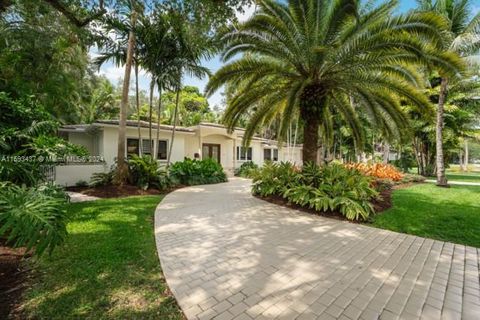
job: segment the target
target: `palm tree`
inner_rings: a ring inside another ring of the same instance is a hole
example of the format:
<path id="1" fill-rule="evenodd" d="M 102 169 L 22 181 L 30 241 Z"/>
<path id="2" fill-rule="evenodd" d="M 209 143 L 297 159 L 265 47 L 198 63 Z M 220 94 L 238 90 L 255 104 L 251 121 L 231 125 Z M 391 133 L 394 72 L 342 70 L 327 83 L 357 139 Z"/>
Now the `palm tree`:
<path id="1" fill-rule="evenodd" d="M 209 69 L 201 66 L 201 62 L 202 58 L 210 58 L 215 49 L 208 44 L 198 41 L 194 30 L 186 22 L 184 17 L 179 12 L 170 12 L 171 25 L 175 41 L 174 58 L 169 65 L 168 73 L 173 80 L 172 84 L 176 94 L 172 134 L 167 159 L 167 170 L 170 164 L 175 136 L 178 117 L 178 112 L 180 100 L 180 94 L 182 87 L 182 78 L 185 73 L 200 79 L 207 75 L 211 75 Z"/>
<path id="2" fill-rule="evenodd" d="M 125 71 L 122 90 L 122 97 L 120 107 L 120 113 L 118 137 L 117 160 L 117 168 L 114 180 L 114 184 L 122 185 L 126 181 L 128 173 L 128 167 L 125 160 L 126 148 L 126 123 L 127 117 L 128 99 L 130 80 L 131 70 L 133 59 L 135 43 L 135 34 L 134 29 L 136 24 L 137 14 L 135 0 L 130 0 L 131 9 L 132 9 L 130 17 L 132 27 L 129 31 L 129 34 L 127 48 L 127 53 L 125 65 Z"/>
<path id="3" fill-rule="evenodd" d="M 273 113 L 282 114 L 282 120 L 278 136 L 284 137 L 295 112 L 299 112 L 303 125 L 303 162 L 316 161 L 319 138 L 319 126 L 328 124 L 333 114 L 340 113 L 351 128 L 359 148 L 363 141 L 362 130 L 357 113 L 364 113 L 374 123 L 385 128 L 390 135 L 398 136 L 408 123 L 398 101 L 404 100 L 420 106 L 430 103 L 417 89 L 421 79 L 412 65 L 425 64 L 432 61 L 446 73 L 459 71 L 461 64 L 457 56 L 447 52 L 438 52 L 433 44 L 441 39 L 440 31 L 447 27 L 445 21 L 432 13 L 412 13 L 400 16 L 392 15 L 398 1 L 389 1 L 376 7 L 360 8 L 357 0 L 332 1 L 328 0 L 291 0 L 286 4 L 272 0 L 260 0 L 255 14 L 247 21 L 233 27 L 222 38 L 226 42 L 222 59 L 227 60 L 241 53 L 247 53 L 241 58 L 225 65 L 211 78 L 206 88 L 207 94 L 211 94 L 227 83 L 239 88 L 236 92 L 224 115 L 224 121 L 231 131 L 243 114 L 263 99 L 262 106 L 254 112 L 246 129 L 243 143 L 248 144 L 256 129 Z"/>
<path id="4" fill-rule="evenodd" d="M 434 12 L 445 18 L 448 22 L 446 34 L 442 42 L 443 49 L 453 51 L 457 53 L 462 57 L 466 57 L 471 55 L 477 53 L 480 48 L 480 12 L 470 19 L 472 1 L 468 0 L 418 0 L 419 6 L 419 11 L 426 12 Z M 443 143 L 444 107 L 446 102 L 449 83 L 449 75 L 440 71 L 441 79 L 441 86 L 438 103 L 436 121 L 436 154 L 437 186 L 449 186 L 445 174 L 445 169 Z"/>

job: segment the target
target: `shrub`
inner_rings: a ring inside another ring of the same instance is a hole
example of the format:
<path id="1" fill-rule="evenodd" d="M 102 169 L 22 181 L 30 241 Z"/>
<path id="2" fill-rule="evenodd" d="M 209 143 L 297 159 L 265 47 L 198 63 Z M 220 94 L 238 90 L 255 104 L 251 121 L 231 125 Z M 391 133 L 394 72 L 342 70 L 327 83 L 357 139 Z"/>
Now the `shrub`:
<path id="1" fill-rule="evenodd" d="M 350 163 L 345 165 L 348 169 L 354 169 L 358 170 L 364 174 L 375 178 L 384 179 L 389 179 L 395 181 L 401 181 L 404 175 L 398 169 L 391 165 L 387 164 L 376 163 L 372 164 L 358 163 Z"/>
<path id="2" fill-rule="evenodd" d="M 253 178 L 252 193 L 265 197 L 272 195 L 281 195 L 288 189 L 296 185 L 299 177 L 298 174 L 299 170 L 292 164 L 288 162 L 275 163 L 273 162 L 266 162 L 261 169 L 254 173 Z"/>
<path id="3" fill-rule="evenodd" d="M 238 176 L 248 178 L 252 178 L 255 173 L 259 168 L 255 163 L 251 161 L 249 161 L 242 163 L 242 164 L 237 170 L 236 168 L 235 175 Z"/>
<path id="4" fill-rule="evenodd" d="M 350 220 L 366 219 L 375 212 L 370 202 L 379 194 L 372 186 L 372 178 L 365 176 L 357 170 L 351 170 L 339 164 L 331 164 L 321 167 L 314 164 L 306 164 L 301 171 L 290 164 L 277 164 L 267 163 L 255 177 L 252 190 L 253 193 L 262 196 L 276 195 L 284 198 L 290 202 L 319 211 L 337 211 Z"/>
<path id="5" fill-rule="evenodd" d="M 20 187 L 10 183 L 1 183 L 0 188 L 0 237 L 6 237 L 7 243 L 17 247 L 26 247 L 29 251 L 31 248 L 36 255 L 40 255 L 47 250 L 50 254 L 56 246 L 62 244 L 67 234 L 66 225 L 67 217 L 65 207 L 68 196 L 58 187 L 54 185 L 45 185 L 35 188 Z"/>
<path id="6" fill-rule="evenodd" d="M 84 180 L 80 180 L 76 182 L 75 185 L 75 186 L 80 187 L 86 187 L 88 186 L 88 182 Z"/>
<path id="7" fill-rule="evenodd" d="M 172 181 L 184 185 L 194 185 L 218 183 L 227 181 L 226 175 L 221 165 L 213 159 L 207 159 L 199 160 L 186 158 L 185 160 L 173 163 L 169 171 Z"/>
<path id="8" fill-rule="evenodd" d="M 128 160 L 129 176 L 130 182 L 140 188 L 145 190 L 149 188 L 165 189 L 170 186 L 170 181 L 166 171 L 159 168 L 158 162 L 150 156 L 146 155 L 141 157 L 134 155 Z"/>
<path id="9" fill-rule="evenodd" d="M 93 187 L 97 187 L 110 185 L 114 182 L 113 181 L 115 174 L 115 168 L 110 168 L 112 169 L 108 172 L 102 173 L 96 173 L 92 174 L 92 175 L 89 185 Z"/>
<path id="10" fill-rule="evenodd" d="M 401 181 L 403 183 L 423 182 L 427 179 L 424 176 L 415 174 L 405 174 Z"/>

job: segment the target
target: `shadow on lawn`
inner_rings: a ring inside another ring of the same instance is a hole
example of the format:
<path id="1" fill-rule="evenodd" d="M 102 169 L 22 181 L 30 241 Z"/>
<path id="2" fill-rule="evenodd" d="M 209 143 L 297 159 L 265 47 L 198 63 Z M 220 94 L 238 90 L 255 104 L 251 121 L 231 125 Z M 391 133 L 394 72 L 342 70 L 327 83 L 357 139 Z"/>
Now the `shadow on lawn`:
<path id="1" fill-rule="evenodd" d="M 157 196 L 102 200 L 93 202 L 73 204 L 68 208 L 73 217 L 68 226 L 69 236 L 64 246 L 57 249 L 51 257 L 45 257 L 40 260 L 37 269 L 36 282 L 26 295 L 25 308 L 27 315 L 37 318 L 62 319 L 81 318 L 104 319 L 130 318 L 153 319 L 182 319 L 182 315 L 173 297 L 170 296 L 161 271 L 155 247 L 153 232 L 153 212 L 161 197 Z"/>

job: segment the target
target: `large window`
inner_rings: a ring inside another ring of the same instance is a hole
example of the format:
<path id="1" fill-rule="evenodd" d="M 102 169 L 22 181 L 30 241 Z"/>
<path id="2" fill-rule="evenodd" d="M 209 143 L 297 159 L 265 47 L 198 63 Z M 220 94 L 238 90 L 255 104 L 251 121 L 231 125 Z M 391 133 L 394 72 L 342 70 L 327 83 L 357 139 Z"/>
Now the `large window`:
<path id="1" fill-rule="evenodd" d="M 252 148 L 250 147 L 246 148 L 237 146 L 236 159 L 239 160 L 246 160 L 251 161 L 252 159 Z"/>
<path id="2" fill-rule="evenodd" d="M 264 151 L 264 160 L 267 161 L 278 161 L 278 149 L 273 149 L 265 148 Z"/>
<path id="3" fill-rule="evenodd" d="M 152 153 L 151 149 L 153 145 L 154 141 L 152 140 L 150 144 L 148 139 L 142 139 L 142 155 L 152 155 Z"/>
<path id="4" fill-rule="evenodd" d="M 135 154 L 135 155 L 139 155 L 140 146 L 139 145 L 139 139 L 137 138 L 127 138 L 127 156 Z M 153 140 L 152 139 L 152 144 L 150 144 L 148 139 L 142 139 L 142 155 L 152 155 L 151 148 L 153 144 Z"/>
<path id="5" fill-rule="evenodd" d="M 167 140 L 159 140 L 158 143 L 157 156 L 159 160 L 166 160 L 167 158 L 167 153 L 168 147 Z"/>
<path id="6" fill-rule="evenodd" d="M 127 138 L 127 155 L 131 155 L 135 154 L 138 155 L 139 153 L 139 140 L 137 139 L 131 138 Z"/>

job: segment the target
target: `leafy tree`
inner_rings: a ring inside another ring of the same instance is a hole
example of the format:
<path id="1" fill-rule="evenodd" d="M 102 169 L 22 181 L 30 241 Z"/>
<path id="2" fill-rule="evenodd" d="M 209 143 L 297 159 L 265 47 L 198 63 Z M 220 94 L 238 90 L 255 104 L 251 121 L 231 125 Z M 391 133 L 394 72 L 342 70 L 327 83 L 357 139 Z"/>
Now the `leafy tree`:
<path id="1" fill-rule="evenodd" d="M 392 13 L 398 1 L 389 1 L 376 7 L 360 8 L 359 1 L 350 0 L 338 1 L 290 1 L 286 4 L 270 0 L 262 0 L 255 15 L 247 21 L 231 28 L 223 38 L 226 42 L 222 59 L 227 60 L 241 53 L 246 53 L 243 57 L 222 67 L 211 79 L 206 90 L 210 95 L 225 83 L 240 86 L 225 113 L 224 120 L 229 128 L 233 129 L 242 115 L 259 101 L 264 101 L 263 106 L 254 113 L 246 129 L 245 142 L 249 141 L 256 129 L 273 113 L 282 114 L 282 121 L 279 132 L 280 138 L 285 136 L 292 114 L 298 111 L 303 122 L 303 162 L 316 161 L 320 125 L 327 125 L 331 114 L 340 113 L 351 128 L 358 146 L 364 141 L 357 113 L 365 113 L 372 122 L 376 123 L 392 136 L 404 129 L 407 122 L 399 104 L 400 98 L 421 106 L 428 105 L 428 101 L 417 89 L 421 77 L 412 66 L 434 62 L 445 72 L 457 72 L 462 66 L 457 56 L 448 52 L 439 52 L 433 45 L 441 39 L 441 31 L 447 27 L 444 20 L 431 13 L 414 13 L 398 16 Z M 271 90 L 274 83 L 279 90 Z"/>
<path id="2" fill-rule="evenodd" d="M 441 46 L 444 51 L 448 50 L 456 52 L 463 57 L 467 57 L 478 52 L 480 48 L 480 13 L 470 19 L 472 1 L 468 0 L 419 0 L 419 10 L 423 12 L 434 12 L 440 15 L 448 21 L 446 32 L 442 39 Z M 442 141 L 444 122 L 444 107 L 447 101 L 447 95 L 449 83 L 451 77 L 444 72 L 440 71 L 441 80 L 441 84 L 438 102 L 436 122 L 436 158 L 437 186 L 448 186 L 445 174 L 445 166 L 443 145 Z"/>

